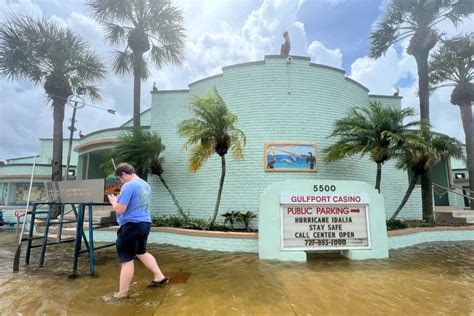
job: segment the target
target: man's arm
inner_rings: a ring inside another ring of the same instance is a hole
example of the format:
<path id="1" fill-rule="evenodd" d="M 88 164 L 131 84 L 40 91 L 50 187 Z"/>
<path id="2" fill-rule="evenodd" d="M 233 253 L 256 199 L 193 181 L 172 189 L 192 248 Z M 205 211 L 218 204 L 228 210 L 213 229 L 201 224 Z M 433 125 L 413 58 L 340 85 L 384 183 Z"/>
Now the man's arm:
<path id="1" fill-rule="evenodd" d="M 117 201 L 117 197 L 113 194 L 109 194 L 108 197 L 109 201 L 111 204 L 114 210 L 117 214 L 123 214 L 125 211 L 127 207 L 127 205 L 118 203 Z"/>

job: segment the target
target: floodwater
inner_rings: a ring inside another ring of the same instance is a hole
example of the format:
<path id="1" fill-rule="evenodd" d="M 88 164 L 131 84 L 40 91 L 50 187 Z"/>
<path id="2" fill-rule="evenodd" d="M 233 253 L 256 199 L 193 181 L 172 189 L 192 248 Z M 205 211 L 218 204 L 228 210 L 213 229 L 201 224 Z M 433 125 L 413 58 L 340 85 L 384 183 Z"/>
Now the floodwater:
<path id="1" fill-rule="evenodd" d="M 33 249 L 31 264 L 27 268 L 21 263 L 20 272 L 15 274 L 11 272 L 16 243 L 14 233 L 0 229 L 0 314 L 5 315 L 223 315 L 463 315 L 474 315 L 474 242 L 424 244 L 390 252 L 391 259 L 384 260 L 352 261 L 345 258 L 331 255 L 318 256 L 305 263 L 261 261 L 256 254 L 212 252 L 165 245 L 149 245 L 150 252 L 155 255 L 164 273 L 171 277 L 171 282 L 165 288 L 146 288 L 151 276 L 138 261 L 135 265 L 135 277 L 130 292 L 132 296 L 117 302 L 109 299 L 118 286 L 119 265 L 116 260 L 114 247 L 96 251 L 96 266 L 97 276 L 89 277 L 87 254 L 80 256 L 80 275 L 76 278 L 68 277 L 72 269 L 72 244 L 48 246 L 44 269 L 37 266 L 39 248 Z"/>

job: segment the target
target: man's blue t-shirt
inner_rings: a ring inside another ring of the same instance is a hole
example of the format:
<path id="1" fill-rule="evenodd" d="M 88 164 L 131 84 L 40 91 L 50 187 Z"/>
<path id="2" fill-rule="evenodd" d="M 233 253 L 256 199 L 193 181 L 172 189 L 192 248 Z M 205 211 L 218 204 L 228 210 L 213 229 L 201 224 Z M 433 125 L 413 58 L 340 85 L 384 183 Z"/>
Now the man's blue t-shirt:
<path id="1" fill-rule="evenodd" d="M 128 206 L 123 214 L 117 214 L 117 220 L 120 226 L 128 222 L 151 222 L 150 215 L 148 209 L 151 197 L 151 189 L 147 182 L 141 179 L 136 179 L 125 183 L 122 187 L 120 194 L 117 200 L 118 203 L 126 205 Z"/>

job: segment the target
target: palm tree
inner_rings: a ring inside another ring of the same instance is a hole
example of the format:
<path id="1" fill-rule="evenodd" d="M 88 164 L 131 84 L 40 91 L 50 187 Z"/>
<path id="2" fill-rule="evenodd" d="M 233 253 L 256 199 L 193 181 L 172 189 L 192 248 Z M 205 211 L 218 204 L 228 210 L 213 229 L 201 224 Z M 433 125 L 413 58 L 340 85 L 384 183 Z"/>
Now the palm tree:
<path id="1" fill-rule="evenodd" d="M 448 19 L 456 25 L 460 22 L 462 18 L 467 16 L 474 11 L 474 7 L 471 0 L 393 0 L 386 12 L 381 23 L 379 23 L 371 35 L 371 47 L 370 56 L 374 58 L 378 58 L 385 54 L 389 47 L 402 40 L 411 37 L 407 52 L 414 57 L 417 63 L 420 105 L 420 118 L 430 121 L 429 108 L 428 58 L 430 52 L 439 40 L 440 34 L 436 29 L 435 26 L 444 20 Z"/>
<path id="2" fill-rule="evenodd" d="M 209 228 L 212 229 L 218 213 L 226 171 L 226 163 L 225 156 L 230 148 L 232 153 L 233 159 L 243 159 L 243 156 L 246 139 L 244 133 L 236 127 L 237 117 L 229 111 L 224 101 L 221 97 L 216 89 L 212 93 L 201 98 L 195 98 L 192 102 L 190 108 L 196 117 L 183 121 L 178 128 L 178 132 L 181 136 L 189 138 L 185 144 L 185 148 L 192 146 L 192 153 L 189 162 L 189 168 L 191 172 L 195 172 L 199 170 L 208 159 L 216 152 L 221 158 L 221 175 L 218 193 L 213 216 L 209 223 Z"/>
<path id="3" fill-rule="evenodd" d="M 104 78 L 106 71 L 105 65 L 100 61 L 99 57 L 90 50 L 85 42 L 69 29 L 60 27 L 51 22 L 44 20 L 39 20 L 29 17 L 13 16 L 0 25 L 0 75 L 13 79 L 23 79 L 31 81 L 36 85 L 42 85 L 46 93 L 48 100 L 52 100 L 53 116 L 53 145 L 52 168 L 52 181 L 62 181 L 63 125 L 66 99 L 80 88 L 93 99 L 100 99 L 99 89 L 93 84 L 98 80 Z"/>
<path id="4" fill-rule="evenodd" d="M 404 198 L 399 206 L 392 216 L 390 220 L 394 220 L 398 215 L 408 200 L 416 184 L 419 177 L 429 172 L 442 158 L 449 159 L 450 157 L 459 158 L 463 158 L 462 144 L 455 139 L 444 135 L 436 134 L 429 132 L 417 132 L 417 137 L 412 138 L 403 144 L 400 151 L 397 155 L 397 167 L 406 170 L 411 170 L 413 174 Z M 427 222 L 432 222 L 434 218 L 430 217 Z"/>
<path id="5" fill-rule="evenodd" d="M 420 102 L 420 119 L 430 121 L 429 105 L 428 57 L 431 50 L 437 43 L 441 34 L 435 28 L 438 23 L 448 19 L 456 25 L 464 18 L 473 12 L 472 0 L 393 0 L 389 6 L 383 18 L 371 35 L 371 44 L 370 57 L 378 58 L 385 54 L 390 46 L 404 39 L 410 38 L 410 42 L 406 52 L 415 58 L 417 64 L 418 80 L 418 91 Z M 422 191 L 423 217 L 433 216 L 433 203 L 431 174 L 427 173 L 421 177 Z"/>
<path id="6" fill-rule="evenodd" d="M 156 132 L 152 132 L 141 128 L 134 128 L 131 133 L 126 133 L 119 138 L 119 142 L 115 146 L 111 155 L 118 161 L 123 161 L 132 164 L 140 177 L 146 179 L 148 174 L 150 173 L 159 177 L 160 181 L 170 194 L 177 208 L 180 215 L 184 218 L 187 223 L 189 217 L 184 211 L 178 200 L 163 177 L 164 170 L 162 165 L 163 159 L 163 155 L 162 154 L 165 149 L 165 145 L 162 143 L 161 138 Z"/>
<path id="7" fill-rule="evenodd" d="M 474 42 L 472 36 L 465 36 L 445 42 L 434 54 L 430 62 L 430 81 L 433 85 L 433 89 L 445 86 L 453 86 L 455 87 L 451 94 L 451 104 L 459 106 L 465 137 L 467 164 L 469 175 L 469 183 L 471 199 L 474 202 L 474 135 L 473 120 L 472 103 L 474 99 L 474 64 L 472 57 L 474 54 Z M 471 202 L 471 210 L 474 210 L 474 203 Z"/>
<path id="8" fill-rule="evenodd" d="M 351 109 L 348 115 L 336 121 L 333 132 L 329 137 L 339 136 L 338 141 L 325 150 L 326 155 L 325 160 L 329 162 L 338 160 L 358 154 L 364 155 L 369 154 L 371 159 L 377 164 L 377 168 L 375 189 L 380 193 L 380 189 L 382 166 L 384 162 L 391 159 L 398 147 L 411 134 L 407 132 L 409 127 L 416 127 L 421 125 L 421 121 L 413 121 L 406 124 L 403 123 L 404 119 L 414 115 L 414 110 L 411 108 L 400 109 L 384 106 L 379 102 L 371 102 L 365 108 L 357 107 Z"/>
<path id="9" fill-rule="evenodd" d="M 113 55 L 113 68 L 116 73 L 122 75 L 133 72 L 134 80 L 133 127 L 140 127 L 140 101 L 141 81 L 147 79 L 149 75 L 148 59 L 159 68 L 167 64 L 180 64 L 183 58 L 184 40 L 183 16 L 181 10 L 171 4 L 170 0 L 89 0 L 87 3 L 97 20 L 104 25 L 108 42 L 115 46 L 122 44 L 126 45 L 124 51 L 115 51 Z"/>

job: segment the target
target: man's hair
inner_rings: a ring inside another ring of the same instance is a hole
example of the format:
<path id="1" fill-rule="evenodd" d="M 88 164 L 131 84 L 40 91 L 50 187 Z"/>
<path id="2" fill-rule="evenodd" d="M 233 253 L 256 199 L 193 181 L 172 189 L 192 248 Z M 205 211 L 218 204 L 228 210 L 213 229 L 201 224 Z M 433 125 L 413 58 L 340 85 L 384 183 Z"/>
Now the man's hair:
<path id="1" fill-rule="evenodd" d="M 121 163 L 116 167 L 115 171 L 115 175 L 119 177 L 123 174 L 122 173 L 130 174 L 134 174 L 135 172 L 135 170 L 133 166 L 127 163 Z"/>

